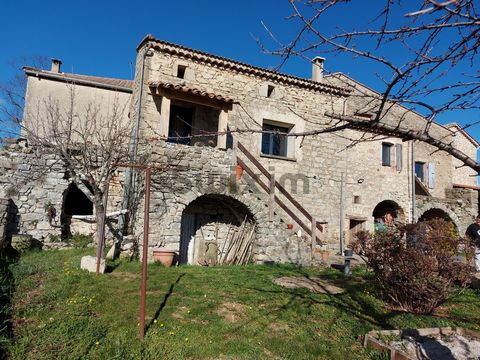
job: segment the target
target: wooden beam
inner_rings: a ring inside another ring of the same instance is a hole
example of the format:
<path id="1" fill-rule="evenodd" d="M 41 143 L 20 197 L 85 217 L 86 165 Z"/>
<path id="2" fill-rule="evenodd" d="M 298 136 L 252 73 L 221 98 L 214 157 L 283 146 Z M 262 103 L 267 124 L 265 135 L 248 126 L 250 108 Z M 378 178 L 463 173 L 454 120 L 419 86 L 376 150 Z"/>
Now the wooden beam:
<path id="1" fill-rule="evenodd" d="M 211 99 L 207 97 L 199 95 L 190 94 L 168 89 L 158 88 L 155 93 L 151 90 L 149 94 L 153 96 L 165 96 L 169 98 L 205 106 L 227 111 L 232 109 L 232 104 L 228 103 L 215 99 Z"/>

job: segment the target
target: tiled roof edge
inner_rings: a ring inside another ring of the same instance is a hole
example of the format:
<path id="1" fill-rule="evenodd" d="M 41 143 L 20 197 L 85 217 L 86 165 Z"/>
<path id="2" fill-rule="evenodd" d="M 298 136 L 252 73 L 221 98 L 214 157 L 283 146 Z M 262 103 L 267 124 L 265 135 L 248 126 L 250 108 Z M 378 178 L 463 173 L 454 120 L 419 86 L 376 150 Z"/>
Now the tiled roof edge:
<path id="1" fill-rule="evenodd" d="M 351 91 L 345 88 L 335 86 L 327 84 L 316 82 L 315 81 L 277 72 L 263 68 L 258 67 L 238 61 L 216 55 L 157 39 L 151 35 L 147 35 L 140 43 L 136 50 L 139 51 L 143 46 L 149 42 L 156 43 L 152 47 L 156 50 L 184 57 L 201 62 L 205 62 L 222 68 L 266 78 L 270 80 L 311 90 L 324 92 L 340 96 L 348 96 Z"/>
<path id="2" fill-rule="evenodd" d="M 122 86 L 109 83 L 102 81 L 102 79 L 112 81 L 130 81 L 128 80 L 109 78 L 104 78 L 77 74 L 63 73 L 53 73 L 49 71 L 31 67 L 23 67 L 23 69 L 27 75 L 63 82 L 68 83 L 72 83 L 106 89 L 129 93 L 133 93 L 133 81 L 131 81 L 131 87 Z"/>

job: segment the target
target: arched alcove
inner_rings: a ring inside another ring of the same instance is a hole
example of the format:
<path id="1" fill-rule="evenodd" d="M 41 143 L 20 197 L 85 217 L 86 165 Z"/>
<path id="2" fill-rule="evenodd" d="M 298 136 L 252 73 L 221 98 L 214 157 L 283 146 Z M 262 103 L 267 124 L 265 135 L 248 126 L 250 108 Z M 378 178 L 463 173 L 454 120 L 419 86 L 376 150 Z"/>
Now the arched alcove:
<path id="1" fill-rule="evenodd" d="M 186 206 L 182 214 L 181 226 L 180 247 L 179 262 L 182 264 L 202 264 L 218 254 L 225 254 L 227 247 L 234 234 L 249 234 L 250 231 L 254 232 L 254 217 L 248 207 L 239 201 L 229 196 L 216 194 L 202 195 Z"/>
<path id="2" fill-rule="evenodd" d="M 391 200 L 384 200 L 377 204 L 373 210 L 372 215 L 375 221 L 382 218 L 386 213 L 390 212 L 393 216 L 395 220 L 401 222 L 405 222 L 405 214 L 403 210 L 395 201 Z"/>
<path id="3" fill-rule="evenodd" d="M 93 215 L 93 204 L 85 194 L 73 183 L 71 183 L 68 188 L 64 196 L 63 205 L 63 211 L 66 216 L 79 215 Z"/>

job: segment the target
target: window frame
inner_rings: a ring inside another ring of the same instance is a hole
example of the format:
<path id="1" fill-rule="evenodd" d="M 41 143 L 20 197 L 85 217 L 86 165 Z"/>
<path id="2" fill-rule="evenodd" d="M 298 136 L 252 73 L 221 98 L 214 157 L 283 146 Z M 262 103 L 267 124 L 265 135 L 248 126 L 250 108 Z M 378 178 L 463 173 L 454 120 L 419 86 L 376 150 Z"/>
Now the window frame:
<path id="1" fill-rule="evenodd" d="M 262 131 L 279 131 L 279 134 L 262 132 L 261 137 L 260 154 L 266 156 L 282 158 L 286 159 L 289 158 L 289 140 L 287 134 L 292 130 L 293 126 L 289 124 L 283 123 L 279 123 L 272 121 L 264 120 L 262 126 Z M 281 146 L 277 154 L 274 148 L 276 139 L 282 142 L 277 146 Z M 265 148 L 265 143 L 268 143 L 268 150 L 264 152 Z"/>
<path id="2" fill-rule="evenodd" d="M 382 142 L 381 158 L 382 166 L 386 166 L 390 167 L 393 166 L 392 158 L 393 158 L 392 154 L 394 146 L 394 144 L 387 142 Z M 386 156 L 388 153 L 388 159 Z"/>
<path id="3" fill-rule="evenodd" d="M 421 182 L 425 184 L 426 182 L 426 162 L 420 161 L 415 161 L 415 175 Z M 417 167 L 417 165 L 419 170 L 420 168 L 422 173 L 421 175 L 423 176 L 418 176 Z"/>

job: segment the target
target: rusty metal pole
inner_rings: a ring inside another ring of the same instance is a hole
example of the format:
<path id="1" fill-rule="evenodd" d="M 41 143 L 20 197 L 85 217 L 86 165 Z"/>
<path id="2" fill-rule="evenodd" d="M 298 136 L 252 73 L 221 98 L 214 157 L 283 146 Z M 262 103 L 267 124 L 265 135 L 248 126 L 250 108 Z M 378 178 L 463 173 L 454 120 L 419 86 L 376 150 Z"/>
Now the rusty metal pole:
<path id="1" fill-rule="evenodd" d="M 144 216 L 144 229 L 143 246 L 142 269 L 141 297 L 140 302 L 140 315 L 139 334 L 141 339 L 145 338 L 144 337 L 145 331 L 145 323 L 146 301 L 147 270 L 148 246 L 149 219 L 150 188 L 151 172 L 151 167 L 146 167 L 145 199 Z"/>
<path id="2" fill-rule="evenodd" d="M 106 216 L 108 201 L 108 195 L 109 189 L 110 177 L 108 177 L 107 184 L 104 194 L 103 199 L 103 208 L 102 218 L 100 222 L 97 226 L 99 229 L 99 242 L 97 245 L 97 255 L 96 272 L 97 276 L 99 273 L 101 260 L 104 256 L 105 234 L 105 230 Z"/>

